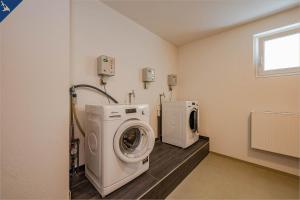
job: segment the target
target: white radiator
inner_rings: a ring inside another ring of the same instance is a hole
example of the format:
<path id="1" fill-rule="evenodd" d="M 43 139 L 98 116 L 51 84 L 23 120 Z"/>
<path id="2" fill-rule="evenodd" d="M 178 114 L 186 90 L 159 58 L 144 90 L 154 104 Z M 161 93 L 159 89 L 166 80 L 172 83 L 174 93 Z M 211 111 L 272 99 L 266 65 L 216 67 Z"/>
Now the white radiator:
<path id="1" fill-rule="evenodd" d="M 253 148 L 267 151 L 277 153 L 294 157 L 300 158 L 300 114 L 296 113 L 285 113 L 263 112 L 251 112 L 251 148 Z"/>

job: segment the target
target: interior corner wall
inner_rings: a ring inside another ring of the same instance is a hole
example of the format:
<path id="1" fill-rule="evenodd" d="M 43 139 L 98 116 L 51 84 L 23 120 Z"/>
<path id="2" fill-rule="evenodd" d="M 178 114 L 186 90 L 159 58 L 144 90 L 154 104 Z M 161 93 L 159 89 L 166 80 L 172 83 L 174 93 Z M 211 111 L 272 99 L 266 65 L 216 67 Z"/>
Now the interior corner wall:
<path id="1" fill-rule="evenodd" d="M 69 129 L 68 125 L 69 111 L 69 99 L 68 91 L 70 75 L 69 68 L 70 21 L 70 0 L 26 0 L 21 2 L 19 6 L 12 11 L 10 15 L 1 22 L 1 33 L 0 54 L 1 72 L 0 76 L 1 84 L 1 177 L 2 192 L 1 199 L 69 199 L 69 178 L 68 174 L 69 166 L 68 158 L 69 140 Z"/>
<path id="2" fill-rule="evenodd" d="M 2 164 L 2 158 L 1 160 L 2 154 L 2 75 L 1 77 L 2 71 L 2 54 L 1 49 L 2 37 L 2 33 L 1 29 L 2 26 L 0 22 L 0 199 L 3 199 L 2 190 L 2 172 L 1 168 Z"/>
<path id="3" fill-rule="evenodd" d="M 98 0 L 90 0 L 86 1 L 78 0 L 73 0 L 71 7 L 71 60 L 72 80 L 74 84 L 85 83 L 100 87 L 96 67 L 96 60 L 98 56 L 103 55 L 111 56 L 115 58 L 116 75 L 107 79 L 107 91 L 122 104 L 128 104 L 128 94 L 131 90 L 135 90 L 135 104 L 149 104 L 151 111 L 151 124 L 156 134 L 157 130 L 157 111 L 159 104 L 159 93 L 165 92 L 167 101 L 170 96 L 167 84 L 167 74 L 176 73 L 178 56 L 177 47 L 167 42 L 156 35 L 110 8 Z M 89 104 L 108 104 L 107 99 L 100 96 L 89 91 L 80 91 L 78 97 L 78 105 L 81 122 L 84 123 L 84 105 Z M 156 78 L 155 82 L 150 83 L 148 89 L 143 88 L 141 69 L 145 67 L 155 68 Z M 80 137 L 81 143 L 80 150 L 80 165 L 84 164 L 84 147 L 83 138 L 76 130 L 76 136 Z M 176 99 L 176 86 L 173 96 Z"/>
<path id="4" fill-rule="evenodd" d="M 199 40 L 183 46 L 179 48 L 179 99 L 194 99 L 199 101 L 200 107 L 200 130 L 202 134 L 210 137 L 211 151 L 254 163 L 279 170 L 289 173 L 299 175 L 299 159 L 294 158 L 252 149 L 250 147 L 249 115 L 251 111 L 300 112 L 300 75 L 259 78 L 255 77 L 255 67 L 253 63 L 253 35 L 262 32 L 275 28 L 299 22 L 300 20 L 300 7 L 253 22 L 210 37 Z"/>

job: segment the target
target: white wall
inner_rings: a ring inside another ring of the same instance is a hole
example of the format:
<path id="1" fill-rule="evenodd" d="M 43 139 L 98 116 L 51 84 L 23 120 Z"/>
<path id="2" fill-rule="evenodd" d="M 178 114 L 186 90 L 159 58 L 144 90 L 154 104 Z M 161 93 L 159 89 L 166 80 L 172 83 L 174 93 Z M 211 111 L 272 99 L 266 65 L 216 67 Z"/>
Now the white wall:
<path id="1" fill-rule="evenodd" d="M 25 0 L 1 23 L 1 42 L 0 46 L 1 58 L 1 117 L 1 171 L 2 199 L 13 198 L 19 199 L 28 198 L 48 198 L 52 199 L 57 198 L 68 199 L 68 134 L 68 115 L 69 59 L 69 18 L 69 10 L 70 6 L 68 0 Z"/>
<path id="2" fill-rule="evenodd" d="M 156 107 L 159 103 L 159 93 L 165 92 L 168 97 L 167 78 L 167 74 L 172 73 L 176 73 L 177 61 L 177 48 L 169 43 L 163 40 L 139 25 L 118 13 L 97 0 L 73 0 L 71 12 L 71 61 L 72 77 L 73 83 L 86 83 L 100 87 L 96 71 L 96 58 L 101 55 L 107 55 L 115 57 L 116 61 L 116 76 L 109 78 L 107 88 L 109 93 L 121 103 L 128 103 L 128 92 L 134 88 L 136 96 L 135 103 L 145 103 L 150 104 L 151 112 L 151 126 L 156 130 L 157 126 L 156 111 Z M 106 98 L 101 97 L 90 92 L 80 91 L 78 101 L 80 110 L 82 114 L 85 104 L 107 104 Z M 150 84 L 147 90 L 143 90 L 143 84 L 141 80 L 141 69 L 144 67 L 151 67 L 156 69 L 156 81 Z M 80 164 L 84 164 L 83 151 L 80 152 Z M 81 150 L 83 150 L 83 139 L 80 135 L 81 143 Z M 84 115 L 81 116 L 81 121 L 84 121 Z"/>
<path id="3" fill-rule="evenodd" d="M 1 50 L 2 38 L 2 26 L 0 22 L 0 170 L 2 165 L 2 158 L 1 160 L 2 152 L 1 154 L 2 150 L 2 74 L 1 76 L 2 72 L 2 54 Z M 0 181 L 0 199 L 2 196 L 2 181 Z M 0 180 L 2 180 L 2 171 L 1 169 L 0 171 Z"/>
<path id="4" fill-rule="evenodd" d="M 290 173 L 295 174 L 299 174 L 299 160 L 297 159 L 261 151 L 250 149 L 249 144 L 249 129 L 248 118 L 251 110 L 265 111 L 300 112 L 300 76 L 289 76 L 262 78 L 255 78 L 255 67 L 252 61 L 252 47 L 253 43 L 252 38 L 253 34 L 294 23 L 299 22 L 300 18 L 300 8 L 298 8 L 251 23 L 233 29 L 183 46 L 179 50 L 180 63 L 179 72 L 179 99 L 195 99 L 199 101 L 200 105 L 200 127 L 201 133 L 210 137 L 211 150 L 223 154 Z"/>

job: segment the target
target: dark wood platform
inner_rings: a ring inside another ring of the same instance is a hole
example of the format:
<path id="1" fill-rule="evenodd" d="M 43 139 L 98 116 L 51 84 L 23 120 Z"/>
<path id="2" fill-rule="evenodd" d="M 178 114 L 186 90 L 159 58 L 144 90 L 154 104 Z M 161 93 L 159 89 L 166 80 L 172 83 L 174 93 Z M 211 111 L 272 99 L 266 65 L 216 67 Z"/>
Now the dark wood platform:
<path id="1" fill-rule="evenodd" d="M 209 141 L 205 138 L 201 138 L 198 142 L 185 149 L 180 148 L 157 141 L 153 150 L 150 156 L 150 166 L 148 171 L 112 193 L 105 197 L 107 199 L 162 199 L 168 196 L 176 187 L 199 163 L 209 152 Z M 71 195 L 72 199 L 101 199 L 100 194 L 84 176 L 84 169 L 75 176 L 70 180 L 71 190 Z"/>

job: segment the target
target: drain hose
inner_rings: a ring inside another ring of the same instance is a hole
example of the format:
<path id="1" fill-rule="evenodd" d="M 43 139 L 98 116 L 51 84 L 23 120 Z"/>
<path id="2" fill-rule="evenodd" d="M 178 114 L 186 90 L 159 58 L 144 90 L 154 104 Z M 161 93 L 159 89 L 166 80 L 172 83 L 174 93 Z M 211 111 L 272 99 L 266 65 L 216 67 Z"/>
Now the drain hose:
<path id="1" fill-rule="evenodd" d="M 75 89 L 80 88 L 88 88 L 98 92 L 104 95 L 110 99 L 115 103 L 118 104 L 118 101 L 115 99 L 110 95 L 106 92 L 94 86 L 89 85 L 85 84 L 81 84 L 77 85 L 73 85 L 70 89 L 71 105 L 71 109 L 70 114 L 71 112 L 71 118 L 75 117 L 74 118 L 76 123 L 79 130 L 81 134 L 85 137 L 86 134 L 79 121 L 75 104 L 76 104 L 75 99 L 76 97 L 77 99 L 77 93 L 76 95 Z M 71 126 L 73 126 L 72 119 L 71 121 Z M 72 137 L 73 137 L 74 137 L 74 133 L 72 133 Z M 73 128 L 72 131 L 74 130 Z"/>

